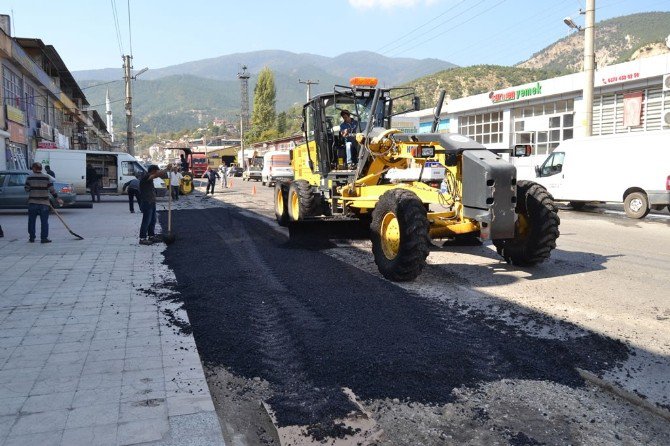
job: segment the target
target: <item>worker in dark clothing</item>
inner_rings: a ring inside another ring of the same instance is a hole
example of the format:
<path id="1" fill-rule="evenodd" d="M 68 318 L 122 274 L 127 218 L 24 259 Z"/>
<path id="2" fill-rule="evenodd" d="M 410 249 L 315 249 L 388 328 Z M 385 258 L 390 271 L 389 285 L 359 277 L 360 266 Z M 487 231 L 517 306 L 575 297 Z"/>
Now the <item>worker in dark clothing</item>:
<path id="1" fill-rule="evenodd" d="M 95 198 L 97 197 L 97 202 L 100 202 L 100 180 L 102 177 L 95 169 L 91 164 L 87 164 L 86 175 L 86 185 L 90 190 L 92 202 L 95 202 Z"/>
<path id="2" fill-rule="evenodd" d="M 210 169 L 203 174 L 203 178 L 207 178 L 208 179 L 208 183 L 206 189 L 206 194 L 207 196 L 209 192 L 211 187 L 211 191 L 212 195 L 214 194 L 214 190 L 217 178 L 221 178 L 217 172 L 212 168 L 208 168 Z"/>
<path id="3" fill-rule="evenodd" d="M 181 154 L 180 157 L 180 163 L 182 172 L 188 172 L 189 168 L 189 164 L 187 160 L 186 159 L 184 154 Z"/>
<path id="4" fill-rule="evenodd" d="M 56 177 L 56 176 L 53 170 L 51 170 L 50 165 L 48 165 L 48 164 L 44 166 L 45 170 L 46 173 L 55 179 Z"/>
<path id="5" fill-rule="evenodd" d="M 128 194 L 129 206 L 130 213 L 134 213 L 134 200 L 136 199 L 139 207 L 141 211 L 140 190 L 140 182 L 138 178 L 134 178 L 123 185 L 123 191 L 128 190 Z"/>
<path id="6" fill-rule="evenodd" d="M 161 238 L 155 234 L 156 216 L 156 193 L 153 179 L 161 177 L 166 177 L 167 173 L 173 166 L 169 164 L 165 171 L 161 171 L 157 165 L 151 165 L 139 181 L 140 201 L 140 208 L 143 214 L 140 230 L 140 236 L 139 243 L 142 245 L 150 245 L 161 240 Z"/>

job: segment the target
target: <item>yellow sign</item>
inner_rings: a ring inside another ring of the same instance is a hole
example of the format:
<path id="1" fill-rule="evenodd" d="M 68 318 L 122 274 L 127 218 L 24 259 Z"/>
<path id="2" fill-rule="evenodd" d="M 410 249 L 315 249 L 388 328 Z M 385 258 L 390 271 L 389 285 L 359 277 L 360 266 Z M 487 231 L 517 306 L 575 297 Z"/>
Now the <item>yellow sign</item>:
<path id="1" fill-rule="evenodd" d="M 6 111 L 7 119 L 8 119 L 15 122 L 20 124 L 24 124 L 25 120 L 25 116 L 23 111 L 18 108 L 14 107 L 10 105 L 6 105 Z"/>

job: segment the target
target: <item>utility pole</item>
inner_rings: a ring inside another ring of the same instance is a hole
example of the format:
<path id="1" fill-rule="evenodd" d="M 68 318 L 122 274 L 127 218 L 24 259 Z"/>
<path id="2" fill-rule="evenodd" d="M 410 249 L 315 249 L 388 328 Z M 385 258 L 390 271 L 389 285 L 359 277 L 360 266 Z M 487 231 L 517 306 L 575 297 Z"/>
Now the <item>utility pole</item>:
<path id="1" fill-rule="evenodd" d="M 299 83 L 307 85 L 306 102 L 309 102 L 311 99 L 311 86 L 314 85 L 318 85 L 319 81 L 318 80 L 314 81 L 310 80 L 303 81 L 299 79 Z"/>
<path id="2" fill-rule="evenodd" d="M 132 68 L 131 63 L 132 56 L 128 55 L 123 56 L 124 64 L 124 69 L 125 91 L 126 94 L 125 103 L 127 130 L 127 147 L 128 153 L 132 156 L 134 156 L 134 142 L 132 114 L 132 110 L 131 71 Z"/>
<path id="3" fill-rule="evenodd" d="M 587 0 L 585 14 L 584 72 L 585 81 L 583 92 L 583 97 L 586 115 L 585 124 L 585 136 L 592 136 L 593 112 L 594 79 L 595 61 L 595 52 L 594 48 L 595 36 L 595 0 Z"/>

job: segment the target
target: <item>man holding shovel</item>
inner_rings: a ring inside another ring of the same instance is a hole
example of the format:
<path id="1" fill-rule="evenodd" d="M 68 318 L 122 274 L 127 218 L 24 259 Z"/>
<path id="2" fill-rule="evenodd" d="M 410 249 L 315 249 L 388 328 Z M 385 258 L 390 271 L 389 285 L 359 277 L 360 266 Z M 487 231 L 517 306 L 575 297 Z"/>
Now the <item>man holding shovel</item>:
<path id="1" fill-rule="evenodd" d="M 163 239 L 161 237 L 157 237 L 155 233 L 156 217 L 156 193 L 153 180 L 159 177 L 165 177 L 167 173 L 171 170 L 171 164 L 162 172 L 157 165 L 153 165 L 149 166 L 148 171 L 140 180 L 139 184 L 140 196 L 140 208 L 143 214 L 140 230 L 140 238 L 139 243 L 142 245 L 150 245 Z"/>
<path id="2" fill-rule="evenodd" d="M 48 222 L 50 206 L 49 195 L 53 196 L 61 206 L 63 202 L 57 195 L 50 177 L 42 172 L 42 164 L 38 162 L 34 162 L 31 167 L 33 173 L 26 178 L 25 189 L 29 194 L 28 205 L 28 222 L 29 242 L 34 243 L 36 236 L 36 224 L 37 216 L 40 216 L 41 226 L 41 243 L 50 243 L 51 241 L 48 237 L 49 226 Z"/>

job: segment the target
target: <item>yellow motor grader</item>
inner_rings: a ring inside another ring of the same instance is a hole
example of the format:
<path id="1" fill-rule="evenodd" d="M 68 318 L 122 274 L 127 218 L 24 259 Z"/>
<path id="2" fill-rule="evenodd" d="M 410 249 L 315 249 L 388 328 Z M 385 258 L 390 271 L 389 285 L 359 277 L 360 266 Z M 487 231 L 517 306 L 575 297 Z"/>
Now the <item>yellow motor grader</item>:
<path id="1" fill-rule="evenodd" d="M 476 238 L 493 241 L 498 253 L 508 262 L 516 265 L 531 266 L 548 259 L 559 235 L 559 219 L 553 199 L 541 185 L 527 181 L 516 181 L 516 168 L 476 141 L 458 134 L 436 132 L 444 92 L 438 103 L 431 133 L 404 133 L 392 127 L 392 117 L 420 107 L 412 88 L 377 88 L 375 78 L 352 78 L 350 87 L 336 86 L 333 92 L 314 97 L 303 107 L 303 126 L 306 142 L 291 151 L 291 163 L 294 170 L 294 180 L 275 184 L 274 204 L 277 223 L 289 227 L 291 234 L 299 233 L 307 223 L 328 225 L 333 220 L 357 220 L 369 225 L 374 259 L 382 275 L 391 281 L 412 281 L 419 275 L 425 266 L 432 239 Z M 355 141 L 340 132 L 340 116 L 344 110 L 350 114 L 356 127 Z M 353 166 L 344 164 L 344 149 L 347 143 L 358 146 L 357 164 Z"/>

